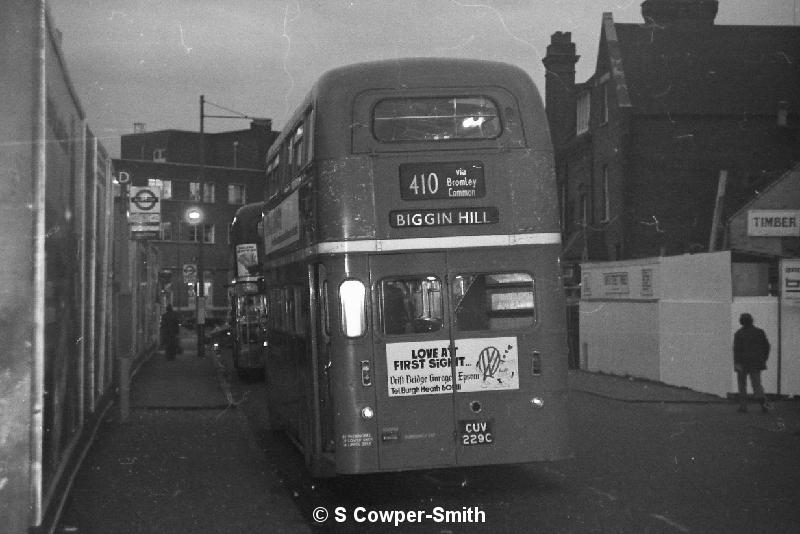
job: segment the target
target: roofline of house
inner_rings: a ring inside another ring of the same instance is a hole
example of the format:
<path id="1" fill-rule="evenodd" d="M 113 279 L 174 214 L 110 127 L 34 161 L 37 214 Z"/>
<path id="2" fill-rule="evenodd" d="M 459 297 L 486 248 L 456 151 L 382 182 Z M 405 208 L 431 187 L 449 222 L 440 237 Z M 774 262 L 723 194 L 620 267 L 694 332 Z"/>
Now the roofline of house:
<path id="1" fill-rule="evenodd" d="M 768 192 L 790 176 L 795 173 L 800 174 L 800 163 L 797 163 L 765 187 L 763 191 L 759 195 L 754 197 L 733 213 L 727 220 L 730 221 L 747 210 L 762 196 Z"/>

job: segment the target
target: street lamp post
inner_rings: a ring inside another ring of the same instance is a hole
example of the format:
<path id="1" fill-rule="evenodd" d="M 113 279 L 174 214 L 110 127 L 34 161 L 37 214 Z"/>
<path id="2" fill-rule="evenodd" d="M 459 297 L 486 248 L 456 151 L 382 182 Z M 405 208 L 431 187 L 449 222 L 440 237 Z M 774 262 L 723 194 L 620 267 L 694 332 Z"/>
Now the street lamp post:
<path id="1" fill-rule="evenodd" d="M 189 223 L 195 227 L 195 236 L 197 244 L 197 274 L 198 288 L 196 294 L 196 317 L 197 339 L 197 357 L 204 357 L 204 334 L 205 312 L 205 305 L 203 248 L 203 240 L 204 230 L 203 225 L 204 215 L 202 209 L 195 207 L 190 207 L 186 213 L 186 217 Z"/>
<path id="2" fill-rule="evenodd" d="M 204 328 L 205 314 L 204 299 L 205 295 L 204 284 L 203 253 L 203 244 L 204 230 L 202 223 L 204 215 L 200 208 L 190 208 L 187 214 L 190 224 L 196 224 L 199 231 L 197 244 L 198 268 L 197 319 L 197 329 L 198 334 L 197 343 L 198 356 L 204 356 Z M 200 95 L 199 103 L 200 107 L 199 165 L 200 201 L 204 201 L 203 196 L 205 185 L 205 150 L 204 127 L 205 118 L 240 119 L 257 120 L 257 119 L 211 102 L 207 102 L 204 95 Z M 207 104 L 232 114 L 229 115 L 209 115 L 204 111 Z M 192 223 L 192 213 L 195 218 Z M 236 152 L 233 159 L 236 159 Z"/>

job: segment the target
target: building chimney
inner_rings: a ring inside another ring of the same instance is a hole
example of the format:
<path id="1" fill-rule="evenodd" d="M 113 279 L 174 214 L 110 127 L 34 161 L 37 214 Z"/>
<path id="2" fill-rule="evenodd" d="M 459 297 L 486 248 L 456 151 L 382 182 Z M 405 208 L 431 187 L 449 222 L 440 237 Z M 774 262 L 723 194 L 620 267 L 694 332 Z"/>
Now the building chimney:
<path id="1" fill-rule="evenodd" d="M 146 131 L 146 127 L 145 123 L 139 122 L 134 122 L 133 127 L 133 132 L 134 134 L 138 134 L 145 133 Z"/>
<path id="2" fill-rule="evenodd" d="M 557 32 L 551 35 L 551 43 L 547 48 L 547 54 L 542 61 L 546 69 L 545 80 L 545 96 L 546 110 L 554 145 L 558 146 L 563 144 L 572 134 L 575 130 L 575 101 L 574 97 L 575 79 L 575 65 L 580 57 L 576 53 L 576 47 L 572 41 L 570 32 Z"/>
<path id="3" fill-rule="evenodd" d="M 713 25 L 718 9 L 718 0 L 645 0 L 641 5 L 642 15 L 645 23 L 681 29 L 695 29 Z"/>

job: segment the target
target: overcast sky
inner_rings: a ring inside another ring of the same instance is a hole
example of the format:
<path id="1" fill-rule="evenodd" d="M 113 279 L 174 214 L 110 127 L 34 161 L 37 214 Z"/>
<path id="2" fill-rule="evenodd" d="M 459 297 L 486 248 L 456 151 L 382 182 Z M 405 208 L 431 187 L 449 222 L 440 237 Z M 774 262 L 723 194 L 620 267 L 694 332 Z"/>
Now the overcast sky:
<path id="1" fill-rule="evenodd" d="M 423 56 L 440 56 L 490 59 L 516 64 L 528 72 L 543 92 L 544 72 L 541 61 L 554 31 L 570 31 L 581 58 L 577 66 L 577 79 L 582 82 L 594 72 L 602 12 L 612 12 L 616 22 L 641 23 L 639 0 L 47 0 L 56 26 L 61 30 L 68 69 L 90 124 L 112 156 L 119 156 L 119 135 L 132 132 L 134 122 L 145 123 L 148 131 L 172 128 L 199 130 L 199 97 L 249 115 L 272 118 L 279 129 L 313 83 L 325 71 L 336 66 L 368 60 Z M 720 0 L 716 24 L 757 25 L 797 25 L 799 0 Z M 208 119 L 207 132 L 249 127 L 245 120 Z"/>

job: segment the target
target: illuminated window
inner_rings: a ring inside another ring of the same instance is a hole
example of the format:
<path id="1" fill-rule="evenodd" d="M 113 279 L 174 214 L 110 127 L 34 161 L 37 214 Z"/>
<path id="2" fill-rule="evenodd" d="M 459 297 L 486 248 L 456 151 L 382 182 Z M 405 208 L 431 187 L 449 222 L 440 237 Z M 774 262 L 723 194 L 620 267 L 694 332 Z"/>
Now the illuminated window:
<path id="1" fill-rule="evenodd" d="M 241 205 L 245 204 L 246 197 L 245 196 L 245 186 L 242 184 L 228 184 L 228 204 Z"/>
<path id="2" fill-rule="evenodd" d="M 189 182 L 189 200 L 197 201 L 201 201 L 201 184 L 198 182 Z"/>
<path id="3" fill-rule="evenodd" d="M 215 203 L 215 184 L 210 182 L 202 183 L 202 201 L 206 203 Z"/>
<path id="4" fill-rule="evenodd" d="M 197 242 L 202 235 L 203 243 L 211 244 L 215 243 L 215 226 L 211 224 L 196 225 L 184 224 L 185 229 L 186 241 Z"/>
<path id="5" fill-rule="evenodd" d="M 289 158 L 292 163 L 293 172 L 296 172 L 303 167 L 306 162 L 306 154 L 304 138 L 304 127 L 301 123 L 296 129 L 293 134 L 289 147 L 290 153 Z"/>
<path id="6" fill-rule="evenodd" d="M 156 187 L 160 188 L 161 192 L 160 198 L 163 200 L 166 199 L 172 199 L 172 180 L 167 180 L 148 178 L 148 187 Z"/>
<path id="7" fill-rule="evenodd" d="M 280 190 L 280 156 L 275 156 L 267 165 L 266 173 L 267 175 L 267 193 L 270 198 Z"/>

